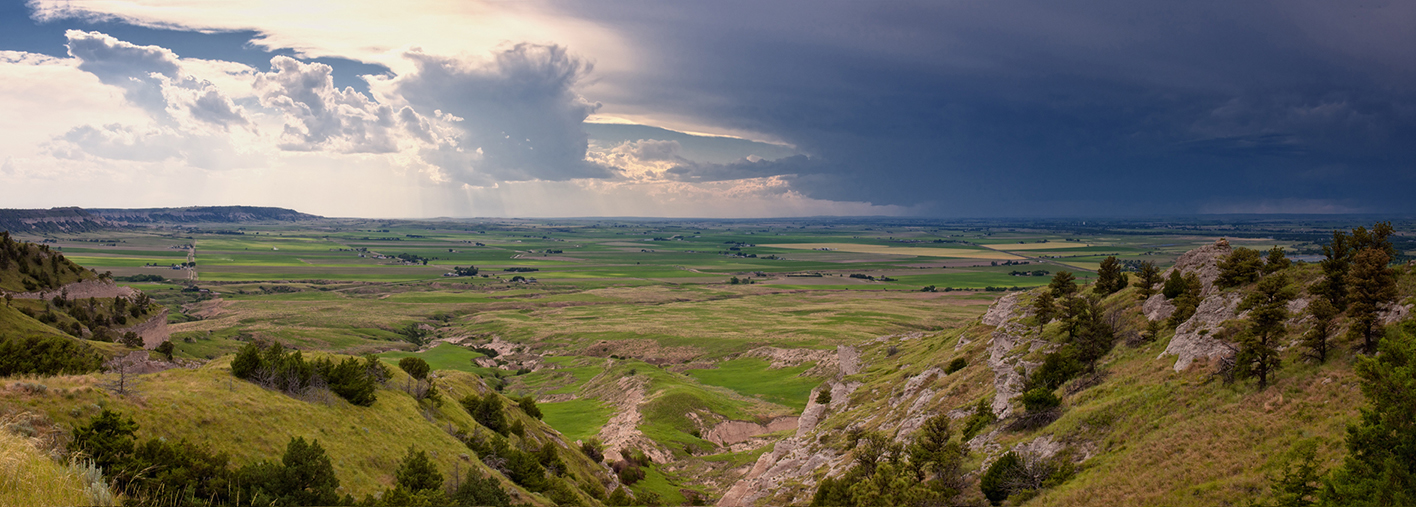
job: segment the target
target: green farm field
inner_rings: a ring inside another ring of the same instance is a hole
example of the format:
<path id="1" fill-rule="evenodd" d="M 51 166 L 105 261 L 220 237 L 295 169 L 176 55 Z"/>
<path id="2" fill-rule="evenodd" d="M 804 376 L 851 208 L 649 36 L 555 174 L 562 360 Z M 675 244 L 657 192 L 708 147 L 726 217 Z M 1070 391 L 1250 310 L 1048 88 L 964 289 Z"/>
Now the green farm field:
<path id="1" fill-rule="evenodd" d="M 146 267 L 149 263 L 163 266 L 186 261 L 187 246 L 195 247 L 196 281 L 210 283 L 322 281 L 339 282 L 396 283 L 441 281 L 455 266 L 478 266 L 480 282 L 508 281 L 517 276 L 543 284 L 717 285 L 734 278 L 800 286 L 820 284 L 793 282 L 787 275 L 813 273 L 842 276 L 916 270 L 910 277 L 880 283 L 886 288 L 1028 286 L 981 268 L 1024 265 L 1050 271 L 1095 269 L 1096 254 L 1109 254 L 1153 260 L 1164 267 L 1185 250 L 1212 240 L 1215 236 L 1076 235 L 1064 237 L 1050 231 L 954 229 L 937 225 L 817 225 L 778 220 L 753 223 L 670 221 L 617 222 L 608 220 L 399 222 L 345 219 L 294 223 L 249 224 L 238 234 L 180 230 L 130 228 L 117 233 L 46 237 L 82 264 L 125 275 L 154 274 L 185 280 L 185 274 Z"/>

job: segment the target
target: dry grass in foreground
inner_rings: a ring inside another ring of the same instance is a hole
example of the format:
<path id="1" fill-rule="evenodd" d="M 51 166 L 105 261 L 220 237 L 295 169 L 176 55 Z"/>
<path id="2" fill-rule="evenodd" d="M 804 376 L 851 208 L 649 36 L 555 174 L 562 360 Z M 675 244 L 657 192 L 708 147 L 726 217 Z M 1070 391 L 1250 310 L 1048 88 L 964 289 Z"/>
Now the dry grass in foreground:
<path id="1" fill-rule="evenodd" d="M 11 418 L 0 420 L 0 506 L 35 506 L 110 505 L 112 500 L 98 470 L 77 462 L 66 464 L 57 462 L 41 449 L 38 440 L 13 433 L 9 429 Z"/>

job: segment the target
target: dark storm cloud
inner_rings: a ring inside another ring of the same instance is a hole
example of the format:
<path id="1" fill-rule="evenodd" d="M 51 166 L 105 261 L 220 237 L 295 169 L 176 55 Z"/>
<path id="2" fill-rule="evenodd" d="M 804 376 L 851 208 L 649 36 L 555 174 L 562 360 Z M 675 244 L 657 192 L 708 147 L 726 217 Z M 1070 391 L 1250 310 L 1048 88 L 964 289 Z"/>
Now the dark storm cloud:
<path id="1" fill-rule="evenodd" d="M 936 213 L 1054 214 L 1190 212 L 1213 207 L 1216 199 L 1238 203 L 1271 201 L 1325 203 L 1375 211 L 1412 210 L 1416 184 L 1416 49 L 1416 2 L 1112 2 L 956 1 L 952 2 L 816 2 L 809 8 L 781 2 L 679 3 L 625 2 L 580 13 L 627 33 L 649 56 L 639 74 L 606 77 L 599 101 L 703 119 L 710 125 L 772 134 L 811 155 L 788 164 L 745 163 L 681 168 L 677 177 L 715 179 L 729 175 L 798 174 L 792 185 L 814 197 L 896 204 L 932 203 Z"/>

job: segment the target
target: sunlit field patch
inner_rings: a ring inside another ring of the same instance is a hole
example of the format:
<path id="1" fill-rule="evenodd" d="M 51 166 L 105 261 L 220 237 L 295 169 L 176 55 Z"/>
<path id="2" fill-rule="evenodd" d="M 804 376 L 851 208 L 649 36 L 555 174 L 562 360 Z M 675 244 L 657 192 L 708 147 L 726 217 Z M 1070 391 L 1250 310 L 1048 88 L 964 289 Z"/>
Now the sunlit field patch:
<path id="1" fill-rule="evenodd" d="M 957 258 L 968 258 L 1010 260 L 1021 259 L 1021 257 L 1001 252 L 986 250 L 955 248 L 907 247 L 895 247 L 880 245 L 876 245 L 841 243 L 798 243 L 794 244 L 767 244 L 763 247 L 805 250 L 828 249 L 845 252 L 910 256 Z"/>
<path id="2" fill-rule="evenodd" d="M 587 439 L 596 435 L 600 428 L 610 419 L 613 409 L 594 399 L 579 399 L 563 402 L 539 403 L 538 407 L 543 413 L 543 420 L 549 425 L 562 433 L 571 442 Z"/>
<path id="3" fill-rule="evenodd" d="M 716 369 L 687 370 L 687 374 L 705 384 L 725 387 L 741 394 L 754 397 L 800 410 L 805 408 L 809 393 L 820 383 L 820 379 L 801 376 L 816 363 L 806 363 L 795 367 L 771 369 L 767 361 L 756 358 L 744 358 L 720 362 Z"/>
<path id="4" fill-rule="evenodd" d="M 1092 246 L 1091 244 L 1083 243 L 1055 242 L 1050 242 L 1044 243 L 1009 243 L 989 244 L 984 246 L 998 250 L 1011 251 L 1055 250 L 1060 249 L 1083 248 Z"/>

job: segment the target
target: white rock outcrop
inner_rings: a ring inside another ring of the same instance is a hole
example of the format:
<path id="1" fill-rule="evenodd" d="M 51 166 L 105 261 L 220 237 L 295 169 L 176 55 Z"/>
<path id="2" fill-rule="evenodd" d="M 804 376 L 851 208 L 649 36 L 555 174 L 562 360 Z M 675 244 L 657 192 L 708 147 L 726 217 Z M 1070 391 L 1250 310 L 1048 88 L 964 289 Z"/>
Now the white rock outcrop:
<path id="1" fill-rule="evenodd" d="M 1012 400 L 1021 394 L 1026 382 L 1028 373 L 1041 364 L 1024 361 L 1021 357 L 1030 351 L 1050 348 L 1056 345 L 1032 337 L 1030 330 L 1019 321 L 1027 312 L 1017 304 L 1015 293 L 998 300 L 985 316 L 991 314 L 995 317 L 989 321 L 999 323 L 992 334 L 988 350 L 988 364 L 995 374 L 994 380 L 995 394 L 991 407 L 996 417 L 1003 418 L 1013 413 L 1016 408 Z M 1002 313 L 1002 309 L 1007 309 L 1008 313 Z"/>
<path id="2" fill-rule="evenodd" d="M 1156 293 L 1146 300 L 1142 308 L 1143 313 L 1149 321 L 1163 321 L 1169 318 L 1175 312 L 1175 306 L 1160 293 Z"/>
<path id="3" fill-rule="evenodd" d="M 1230 255 L 1233 250 L 1226 239 L 1220 239 L 1213 244 L 1204 246 L 1188 251 L 1177 258 L 1175 265 L 1163 272 L 1162 276 L 1167 277 L 1175 270 L 1179 269 L 1182 274 L 1195 273 L 1203 284 L 1203 295 L 1207 296 L 1219 291 L 1214 284 L 1219 275 L 1218 262 Z"/>
<path id="4" fill-rule="evenodd" d="M 1410 315 L 1413 308 L 1412 304 L 1393 304 L 1385 306 L 1379 313 L 1377 318 L 1382 325 L 1390 325 L 1407 319 Z"/>
<path id="5" fill-rule="evenodd" d="M 837 359 L 839 366 L 841 376 L 847 376 L 859 373 L 862 367 L 859 352 L 855 347 L 843 346 L 837 346 Z"/>
<path id="6" fill-rule="evenodd" d="M 1195 315 L 1177 327 L 1175 335 L 1161 356 L 1171 355 L 1178 356 L 1174 366 L 1174 371 L 1182 371 L 1190 367 L 1194 360 L 1200 358 L 1214 358 L 1233 353 L 1233 346 L 1214 337 L 1224 321 L 1237 318 L 1236 309 L 1241 299 L 1238 294 L 1228 293 L 1210 296 L 1204 299 L 1197 308 Z"/>
<path id="7" fill-rule="evenodd" d="M 985 325 L 997 327 L 1006 323 L 1009 319 L 1013 318 L 1018 306 L 1018 300 L 1022 293 L 1018 292 L 1014 292 L 1006 295 L 994 302 L 982 317 L 981 322 Z"/>

